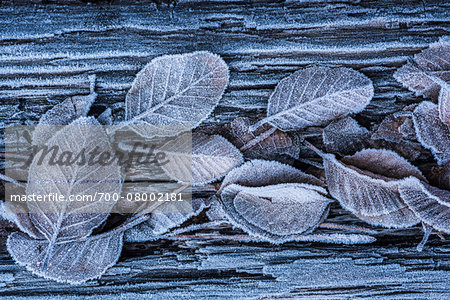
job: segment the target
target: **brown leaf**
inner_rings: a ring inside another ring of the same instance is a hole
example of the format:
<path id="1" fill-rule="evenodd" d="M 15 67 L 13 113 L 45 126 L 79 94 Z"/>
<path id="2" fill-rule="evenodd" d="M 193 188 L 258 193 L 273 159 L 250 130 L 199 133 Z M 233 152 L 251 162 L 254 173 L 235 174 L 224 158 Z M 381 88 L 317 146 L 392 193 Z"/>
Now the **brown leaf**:
<path id="1" fill-rule="evenodd" d="M 284 154 L 296 159 L 299 157 L 300 140 L 296 133 L 285 133 L 267 124 L 265 124 L 253 131 L 250 129 L 251 123 L 249 119 L 244 117 L 240 117 L 233 120 L 230 125 L 227 125 L 228 129 L 227 136 L 232 143 L 249 159 L 255 159 L 255 158 L 272 160 L 280 158 L 280 154 Z"/>
<path id="2" fill-rule="evenodd" d="M 425 180 L 420 171 L 394 152 L 386 150 L 367 149 L 350 156 L 344 157 L 341 161 L 337 160 L 333 154 L 326 154 L 323 155 L 328 188 L 331 195 L 339 201 L 343 207 L 347 209 L 365 221 L 371 224 L 389 227 L 401 228 L 411 226 L 417 223 L 418 221 L 414 214 L 406 208 L 406 204 L 401 200 L 398 191 L 399 180 L 409 176 L 415 176 L 421 179 Z"/>

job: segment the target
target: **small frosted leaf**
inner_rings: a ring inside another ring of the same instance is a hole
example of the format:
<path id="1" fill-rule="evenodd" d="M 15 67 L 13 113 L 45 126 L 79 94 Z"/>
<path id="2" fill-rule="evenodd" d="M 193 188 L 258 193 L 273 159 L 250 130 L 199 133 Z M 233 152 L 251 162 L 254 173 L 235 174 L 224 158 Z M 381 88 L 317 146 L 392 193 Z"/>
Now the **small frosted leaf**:
<path id="1" fill-rule="evenodd" d="M 399 187 L 400 194 L 402 198 L 408 206 L 417 216 L 421 220 L 435 229 L 446 233 L 450 233 L 450 191 L 439 189 L 424 183 L 416 178 L 412 177 L 404 180 Z"/>
<path id="2" fill-rule="evenodd" d="M 407 206 L 400 198 L 398 191 L 399 179 L 410 176 L 415 176 L 419 178 L 424 179 L 420 171 L 404 159 L 392 151 L 384 150 L 367 149 L 355 154 L 356 155 L 345 157 L 340 162 L 331 154 L 324 154 L 324 164 L 328 187 L 330 194 L 340 202 L 342 206 L 370 224 L 399 228 L 411 226 L 417 224 L 418 220 L 411 211 L 407 210 Z"/>
<path id="3" fill-rule="evenodd" d="M 335 119 L 354 113 L 362 111 L 368 104 L 372 98 L 374 93 L 372 82 L 364 75 L 352 69 L 342 67 L 334 68 L 315 66 L 298 71 L 286 78 L 280 81 L 269 99 L 267 113 L 267 117 L 259 123 L 269 123 L 274 126 L 283 131 L 295 130 L 311 126 L 318 126 L 326 124 Z"/>
<path id="4" fill-rule="evenodd" d="M 442 165 L 450 161 L 450 127 L 442 122 L 439 118 L 438 106 L 432 102 L 424 101 L 414 110 L 413 116 L 413 120 L 416 131 L 416 134 L 419 141 L 424 147 L 431 150 L 439 164 Z"/>
<path id="5" fill-rule="evenodd" d="M 40 156 L 36 156 L 29 169 L 29 176 L 26 191 L 27 195 L 46 195 L 55 194 L 68 196 L 77 195 L 91 196 L 94 201 L 28 201 L 27 203 L 32 223 L 51 243 L 49 249 L 53 248 L 58 239 L 64 238 L 68 239 L 89 236 L 93 229 L 101 224 L 106 218 L 115 203 L 95 196 L 99 193 L 121 193 L 121 175 L 119 166 L 114 164 L 98 166 L 97 164 L 85 164 L 80 166 L 51 164 L 51 156 L 47 155 L 39 165 Z M 68 151 L 74 153 L 79 153 L 84 150 L 87 154 L 97 147 L 105 151 L 114 152 L 107 137 L 99 123 L 92 117 L 87 118 L 81 117 L 59 131 L 47 143 L 48 147 L 58 146 L 61 152 Z"/>
<path id="6" fill-rule="evenodd" d="M 95 100 L 97 95 L 95 92 L 88 95 L 80 95 L 71 97 L 58 104 L 44 114 L 41 118 L 33 133 L 33 144 L 45 144 L 55 133 L 55 126 L 50 125 L 65 125 L 69 124 L 77 118 L 86 116 L 92 104 Z"/>
<path id="7" fill-rule="evenodd" d="M 222 202 L 231 222 L 250 234 L 255 236 L 264 238 L 269 241 L 275 243 L 285 242 L 291 240 L 296 236 L 308 233 L 315 229 L 323 220 L 328 213 L 329 205 L 333 200 L 325 197 L 326 190 L 320 187 L 306 184 L 292 183 L 259 187 L 245 187 L 234 184 L 227 186 L 223 191 L 221 195 Z"/>
<path id="8" fill-rule="evenodd" d="M 213 135 L 209 136 L 204 134 L 194 133 L 191 140 L 188 136 L 184 135 L 170 141 L 160 149 L 165 152 L 168 163 L 162 166 L 163 170 L 172 178 L 180 182 L 190 182 L 194 185 L 201 185 L 215 180 L 221 177 L 242 163 L 243 159 L 241 152 L 224 138 L 218 135 Z M 192 150 L 190 147 L 189 142 L 192 142 Z"/>
<path id="9" fill-rule="evenodd" d="M 112 125 L 113 123 L 112 111 L 111 108 L 107 108 L 104 112 L 97 117 L 97 120 L 100 124 L 105 125 Z"/>
<path id="10" fill-rule="evenodd" d="M 444 84 L 446 85 L 442 85 L 439 96 L 438 100 L 439 102 L 439 114 L 441 121 L 449 126 L 450 126 L 450 88 L 449 84 Z"/>
<path id="11" fill-rule="evenodd" d="M 432 75 L 425 72 L 419 67 L 413 63 L 408 62 L 394 73 L 394 78 L 411 91 L 414 92 L 416 96 L 432 97 L 439 92 L 440 87 L 433 78 Z"/>
<path id="12" fill-rule="evenodd" d="M 224 61 L 219 56 L 206 52 L 195 52 L 190 54 L 162 56 L 154 59 L 142 70 L 138 73 L 126 98 L 126 124 L 130 125 L 137 124 L 144 124 L 148 125 L 134 128 L 139 135 L 151 137 L 158 131 L 162 135 L 175 135 L 179 133 L 180 127 L 193 128 L 199 125 L 213 110 L 221 98 L 227 84 L 229 75 L 228 68 Z"/>
<path id="13" fill-rule="evenodd" d="M 261 126 L 254 130 L 251 129 L 251 124 L 248 118 L 240 117 L 235 119 L 231 122 L 228 134 L 231 139 L 230 139 L 242 152 L 246 158 L 252 159 L 256 158 L 272 160 L 280 158 L 280 154 L 285 154 L 295 159 L 299 158 L 300 140 L 297 134 L 293 133 L 286 133 L 274 128 L 267 124 Z"/>
<path id="14" fill-rule="evenodd" d="M 138 225 L 127 230 L 124 237 L 126 242 L 144 242 L 154 240 L 158 238 L 162 235 L 179 226 L 191 218 L 198 215 L 208 207 L 211 203 L 200 198 L 192 199 L 192 203 L 185 201 L 173 203 L 169 202 L 162 204 L 158 209 L 153 211 L 148 220 Z M 212 200 L 217 202 L 217 199 Z M 193 207 L 187 207 L 187 205 L 191 206 Z"/>
<path id="15" fill-rule="evenodd" d="M 385 118 L 372 134 L 371 138 L 375 140 L 385 140 L 391 142 L 397 143 L 402 142 L 403 139 L 410 139 L 415 137 L 415 131 L 412 122 L 411 116 L 400 116 L 390 115 Z"/>
<path id="16" fill-rule="evenodd" d="M 24 266 L 30 271 L 37 275 L 60 282 L 75 284 L 83 283 L 88 280 L 100 277 L 107 269 L 116 263 L 121 253 L 123 233 L 117 233 L 101 236 L 94 236 L 81 240 L 52 244 L 46 240 L 39 240 L 33 239 L 22 233 L 13 233 L 8 237 L 7 244 L 8 251 L 16 262 Z M 45 264 L 48 259 L 48 265 Z"/>
<path id="17" fill-rule="evenodd" d="M 424 50 L 420 53 L 415 55 L 414 62 L 409 62 L 396 71 L 394 78 L 418 96 L 433 97 L 433 98 L 439 94 L 440 84 L 435 79 L 435 77 L 444 81 L 450 80 L 450 43 L 442 39 L 441 41 L 433 44 L 428 48 Z"/>
<path id="18" fill-rule="evenodd" d="M 324 128 L 322 137 L 325 148 L 327 152 L 333 152 L 343 154 L 347 154 L 355 152 L 362 149 L 365 139 L 368 138 L 369 132 L 366 128 L 360 126 L 352 117 L 347 117 L 342 119 L 334 121 Z"/>
<path id="19" fill-rule="evenodd" d="M 237 184 L 249 187 L 257 187 L 285 183 L 305 183 L 314 185 L 323 186 L 323 182 L 311 175 L 305 173 L 293 167 L 274 161 L 256 160 L 252 160 L 233 170 L 226 175 L 219 190 L 219 193 L 227 186 L 231 184 Z"/>
<path id="20" fill-rule="evenodd" d="M 28 213 L 28 210 L 25 205 L 20 203 L 8 201 L 8 202 L 1 202 L 2 208 L 2 212 L 6 219 L 16 224 L 19 229 L 23 232 L 27 234 L 32 238 L 41 239 L 44 237 L 36 228 L 31 221 L 30 217 Z"/>

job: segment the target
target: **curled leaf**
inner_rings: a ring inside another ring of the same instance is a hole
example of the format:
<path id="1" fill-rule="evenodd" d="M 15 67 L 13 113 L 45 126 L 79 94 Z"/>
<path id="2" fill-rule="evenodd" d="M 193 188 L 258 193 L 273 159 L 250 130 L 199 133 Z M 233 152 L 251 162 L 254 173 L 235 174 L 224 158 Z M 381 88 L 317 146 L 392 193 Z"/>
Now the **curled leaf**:
<path id="1" fill-rule="evenodd" d="M 368 104 L 372 98 L 374 91 L 372 83 L 366 76 L 352 69 L 343 67 L 333 68 L 318 66 L 314 66 L 296 72 L 281 81 L 276 87 L 269 99 L 267 111 L 267 117 L 254 126 L 258 127 L 260 124 L 268 123 L 283 131 L 295 130 L 311 126 L 317 126 L 326 124 L 335 119 L 354 113 L 362 111 Z"/>
<path id="2" fill-rule="evenodd" d="M 177 135 L 182 128 L 189 129 L 196 127 L 211 113 L 221 98 L 228 81 L 228 68 L 224 61 L 218 56 L 207 52 L 195 52 L 190 54 L 161 56 L 152 60 L 144 69 L 139 72 L 126 97 L 126 120 L 125 125 L 143 124 L 147 126 L 131 127 L 140 135 L 150 137 L 154 136 L 156 131 L 159 135 Z"/>
<path id="3" fill-rule="evenodd" d="M 397 228 L 401 228 L 411 226 L 417 224 L 418 220 L 401 199 L 398 190 L 399 180 L 406 177 L 413 176 L 424 180 L 420 171 L 394 152 L 386 150 L 367 149 L 350 156 L 344 157 L 341 161 L 337 160 L 333 154 L 323 154 L 324 164 L 328 187 L 330 194 L 340 202 L 342 206 L 363 220 L 371 224 Z"/>
<path id="4" fill-rule="evenodd" d="M 248 187 L 258 187 L 286 183 L 305 183 L 319 186 L 323 186 L 323 182 L 311 175 L 305 173 L 291 166 L 274 161 L 256 160 L 252 160 L 233 170 L 226 175 L 218 192 L 221 193 L 225 187 L 231 184 L 236 184 Z"/>
<path id="5" fill-rule="evenodd" d="M 439 164 L 442 165 L 450 161 L 450 126 L 447 125 L 440 121 L 439 116 L 438 106 L 432 102 L 424 101 L 414 110 L 413 116 L 413 120 L 416 131 L 416 134 L 419 141 L 424 147 L 431 150 Z"/>
<path id="6" fill-rule="evenodd" d="M 259 187 L 245 187 L 234 184 L 227 186 L 223 191 L 221 195 L 222 202 L 229 217 L 231 222 L 248 233 L 255 236 L 261 237 L 273 243 L 280 243 L 292 240 L 299 235 L 308 233 L 314 230 L 328 214 L 329 204 L 333 201 L 325 196 L 326 190 L 320 187 L 306 184 L 292 183 Z"/>
<path id="7" fill-rule="evenodd" d="M 417 96 L 434 97 L 438 95 L 440 89 L 440 85 L 435 78 L 436 78 L 446 81 L 450 80 L 450 44 L 444 40 L 433 44 L 428 48 L 424 50 L 420 53 L 415 55 L 413 63 L 410 61 L 395 72 L 394 78 L 410 90 L 414 92 Z"/>
<path id="8" fill-rule="evenodd" d="M 439 189 L 422 182 L 413 176 L 402 181 L 399 187 L 399 191 L 402 198 L 408 206 L 417 216 L 420 220 L 438 230 L 446 233 L 450 233 L 450 191 Z"/>
<path id="9" fill-rule="evenodd" d="M 186 134 L 170 141 L 160 149 L 166 153 L 167 163 L 162 166 L 163 170 L 172 178 L 180 182 L 188 182 L 197 185 L 205 184 L 221 177 L 242 163 L 243 159 L 241 152 L 224 138 L 218 135 L 213 135 L 209 136 L 204 134 L 194 133 L 191 141 L 190 134 Z M 190 144 L 192 141 L 192 149 Z"/>

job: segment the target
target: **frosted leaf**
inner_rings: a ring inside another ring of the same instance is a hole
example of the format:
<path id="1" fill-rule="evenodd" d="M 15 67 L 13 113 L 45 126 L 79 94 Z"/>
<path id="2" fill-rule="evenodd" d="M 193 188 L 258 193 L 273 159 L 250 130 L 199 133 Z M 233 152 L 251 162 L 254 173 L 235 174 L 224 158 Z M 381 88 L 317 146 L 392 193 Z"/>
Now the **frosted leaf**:
<path id="1" fill-rule="evenodd" d="M 190 54 L 162 56 L 154 59 L 142 70 L 138 73 L 126 97 L 126 124 L 130 125 L 137 124 L 143 124 L 147 125 L 134 128 L 137 133 L 143 136 L 152 137 L 157 132 L 163 135 L 175 135 L 179 133 L 180 127 L 193 128 L 199 125 L 213 110 L 221 98 L 227 84 L 229 75 L 228 68 L 224 61 L 219 56 L 206 52 L 195 52 Z"/>
<path id="2" fill-rule="evenodd" d="M 450 44 L 444 40 L 433 44 L 428 48 L 424 50 L 420 53 L 415 55 L 414 62 L 409 62 L 396 71 L 393 77 L 418 96 L 433 97 L 433 98 L 439 94 L 440 84 L 434 79 L 436 77 L 444 81 L 450 80 Z"/>
<path id="3" fill-rule="evenodd" d="M 367 105 L 373 97 L 374 91 L 372 83 L 367 77 L 352 69 L 342 67 L 334 68 L 315 66 L 298 71 L 286 78 L 280 81 L 269 99 L 267 113 L 267 117 L 258 124 L 268 123 L 283 131 L 295 130 L 311 126 L 317 126 L 326 124 L 335 119 L 354 113 L 362 111 Z"/>
<path id="4" fill-rule="evenodd" d="M 256 160 L 252 160 L 229 172 L 225 177 L 218 192 L 221 193 L 225 187 L 231 184 L 236 184 L 248 187 L 257 187 L 285 183 L 305 183 L 314 185 L 323 186 L 323 182 L 311 175 L 305 173 L 293 167 L 274 161 Z"/>
<path id="5" fill-rule="evenodd" d="M 77 118 L 86 116 L 90 108 L 98 95 L 92 91 L 89 95 L 79 95 L 70 97 L 55 106 L 44 114 L 41 118 L 33 133 L 32 143 L 36 145 L 45 144 L 55 133 L 55 126 L 51 125 L 65 125 L 69 124 Z"/>
<path id="6" fill-rule="evenodd" d="M 104 112 L 97 117 L 97 120 L 100 124 L 105 125 L 112 125 L 113 123 L 112 111 L 111 108 L 107 108 Z"/>
<path id="7" fill-rule="evenodd" d="M 438 230 L 446 233 L 450 233 L 450 191 L 439 189 L 424 183 L 413 177 L 403 180 L 399 187 L 400 194 L 402 198 L 408 206 L 417 216 L 420 220 Z"/>
<path id="8" fill-rule="evenodd" d="M 407 210 L 407 206 L 401 199 L 398 192 L 399 179 L 410 176 L 416 176 L 417 178 L 424 179 L 420 171 L 394 152 L 386 150 L 367 149 L 357 153 L 352 156 L 344 157 L 342 161 L 338 161 L 333 154 L 323 154 L 324 164 L 328 187 L 330 194 L 340 202 L 343 207 L 367 222 L 376 225 L 399 228 L 407 227 L 417 224 L 418 220 L 411 211 Z"/>
<path id="9" fill-rule="evenodd" d="M 449 84 L 444 84 L 446 85 L 442 85 L 439 96 L 438 100 L 439 102 L 439 116 L 442 122 L 450 126 L 450 88 Z"/>
<path id="10" fill-rule="evenodd" d="M 442 165 L 450 161 L 450 127 L 440 121 L 439 116 L 438 106 L 432 102 L 424 101 L 414 110 L 413 116 L 413 120 L 416 131 L 416 134 L 419 141 L 424 147 L 431 150 L 439 164 Z"/>
<path id="11" fill-rule="evenodd" d="M 191 218 L 198 215 L 208 207 L 211 204 L 200 198 L 192 199 L 192 204 L 188 201 L 173 203 L 165 203 L 151 213 L 150 218 L 146 221 L 138 225 L 127 230 L 124 237 L 126 242 L 142 242 L 154 240 L 160 238 L 162 235 L 179 226 Z M 192 205 L 192 209 L 186 206 L 188 205 Z M 191 211 L 190 214 L 186 212 Z"/>
<path id="12" fill-rule="evenodd" d="M 413 107 L 405 107 L 404 109 L 408 111 L 401 111 L 388 116 L 377 126 L 373 129 L 370 140 L 368 141 L 369 147 L 376 148 L 393 150 L 410 161 L 415 161 L 421 156 L 424 150 L 420 143 L 416 140 L 416 135 L 412 119 L 412 111 L 409 111 Z"/>
<path id="13" fill-rule="evenodd" d="M 259 187 L 245 187 L 234 184 L 227 186 L 223 191 L 221 195 L 222 202 L 231 222 L 248 233 L 255 236 L 261 237 L 273 243 L 281 243 L 291 240 L 296 236 L 308 233 L 315 229 L 323 220 L 329 212 L 329 204 L 333 201 L 325 196 L 326 190 L 320 187 L 306 184 L 292 183 Z"/>
<path id="14" fill-rule="evenodd" d="M 67 283 L 76 284 L 82 283 L 88 280 L 98 278 L 110 267 L 116 263 L 121 253 L 123 233 L 117 233 L 99 236 L 94 236 L 86 238 L 82 240 L 64 242 L 53 244 L 47 240 L 39 240 L 33 239 L 22 233 L 17 232 L 10 235 L 7 241 L 7 248 L 14 260 L 35 274 L 45 278 Z M 46 266 L 46 261 L 50 262 Z"/>
<path id="15" fill-rule="evenodd" d="M 385 118 L 372 134 L 371 138 L 375 140 L 385 140 L 391 142 L 398 143 L 403 141 L 403 139 L 410 139 L 415 137 L 415 133 L 414 128 L 412 122 L 411 116 L 400 116 L 390 115 Z"/>
<path id="16" fill-rule="evenodd" d="M 408 62 L 394 73 L 394 78 L 401 83 L 405 87 L 414 92 L 416 96 L 433 97 L 438 94 L 440 87 L 433 78 L 431 74 L 428 74 L 415 64 L 411 62 Z"/>
<path id="17" fill-rule="evenodd" d="M 228 221 L 227 215 L 222 205 L 216 195 L 215 195 L 210 198 L 210 206 L 208 210 L 206 211 L 206 215 L 210 221 L 215 222 L 219 222 Z"/>
<path id="18" fill-rule="evenodd" d="M 23 232 L 29 235 L 30 237 L 42 240 L 43 236 L 36 228 L 32 223 L 29 215 L 28 210 L 25 205 L 20 203 L 8 201 L 8 202 L 1 202 L 2 208 L 2 215 L 8 220 L 12 222 Z"/>
<path id="19" fill-rule="evenodd" d="M 267 159 L 271 160 L 280 158 L 280 154 L 285 154 L 295 159 L 299 157 L 300 140 L 297 134 L 293 133 L 286 133 L 274 128 L 267 124 L 265 124 L 254 130 L 250 128 L 251 123 L 248 118 L 240 117 L 235 119 L 231 122 L 228 134 L 230 137 L 233 144 L 237 146 L 246 158 L 254 159 L 255 158 Z"/>
<path id="20" fill-rule="evenodd" d="M 165 160 L 169 162 L 161 167 L 172 178 L 180 182 L 190 182 L 194 185 L 201 185 L 215 180 L 223 176 L 231 170 L 241 164 L 243 160 L 242 153 L 224 138 L 218 135 L 213 135 L 209 136 L 204 134 L 194 133 L 192 136 L 192 150 L 190 145 L 191 141 L 190 136 L 183 135 L 175 139 L 171 140 L 160 149 L 166 154 Z"/>
<path id="21" fill-rule="evenodd" d="M 71 239 L 85 237 L 91 234 L 92 230 L 104 221 L 115 203 L 95 196 L 99 193 L 121 193 L 121 176 L 119 166 L 115 164 L 103 165 L 96 164 L 72 165 L 50 164 L 51 156 L 47 155 L 42 164 L 38 163 L 40 156 L 36 156 L 29 169 L 29 176 L 26 191 L 26 195 L 48 195 L 52 193 L 63 195 L 69 200 L 69 195 L 90 195 L 94 201 L 27 201 L 32 224 L 51 242 L 48 249 L 52 249 L 60 239 Z M 91 117 L 87 118 L 81 117 L 59 131 L 46 143 L 50 147 L 57 145 L 61 152 L 68 151 L 79 154 L 82 150 L 89 154 L 95 147 L 112 153 L 112 148 L 104 131 L 97 121 Z"/>
<path id="22" fill-rule="evenodd" d="M 365 139 L 368 138 L 369 132 L 366 128 L 360 126 L 352 117 L 347 117 L 342 119 L 334 121 L 324 128 L 322 136 L 324 145 L 327 152 L 335 152 L 343 154 L 347 154 L 355 152 L 362 149 Z"/>
<path id="23" fill-rule="evenodd" d="M 411 117 L 407 117 L 409 118 L 406 118 L 400 126 L 399 125 L 398 131 L 402 136 L 404 138 L 408 139 L 412 139 L 416 137 L 415 131 L 414 124 Z"/>

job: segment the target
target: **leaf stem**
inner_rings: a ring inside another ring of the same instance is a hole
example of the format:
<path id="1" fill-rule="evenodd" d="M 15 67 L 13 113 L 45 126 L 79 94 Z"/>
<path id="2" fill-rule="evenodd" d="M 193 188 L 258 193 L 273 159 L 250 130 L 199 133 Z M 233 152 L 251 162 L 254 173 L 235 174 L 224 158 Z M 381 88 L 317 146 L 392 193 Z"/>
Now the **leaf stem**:
<path id="1" fill-rule="evenodd" d="M 420 252 L 422 251 L 429 238 L 429 237 L 432 232 L 433 228 L 430 226 L 424 223 L 422 223 L 424 232 L 424 236 L 422 240 L 418 245 L 417 247 L 417 251 Z"/>
<path id="2" fill-rule="evenodd" d="M 267 123 L 267 118 L 264 118 L 253 125 L 249 126 L 249 130 L 253 132 L 254 131 L 255 131 L 260 127 Z"/>
<path id="3" fill-rule="evenodd" d="M 239 149 L 242 153 L 243 152 L 249 149 L 255 145 L 263 141 L 272 135 L 277 129 L 278 128 L 273 127 L 268 130 L 257 136 L 253 139 L 244 145 Z"/>

